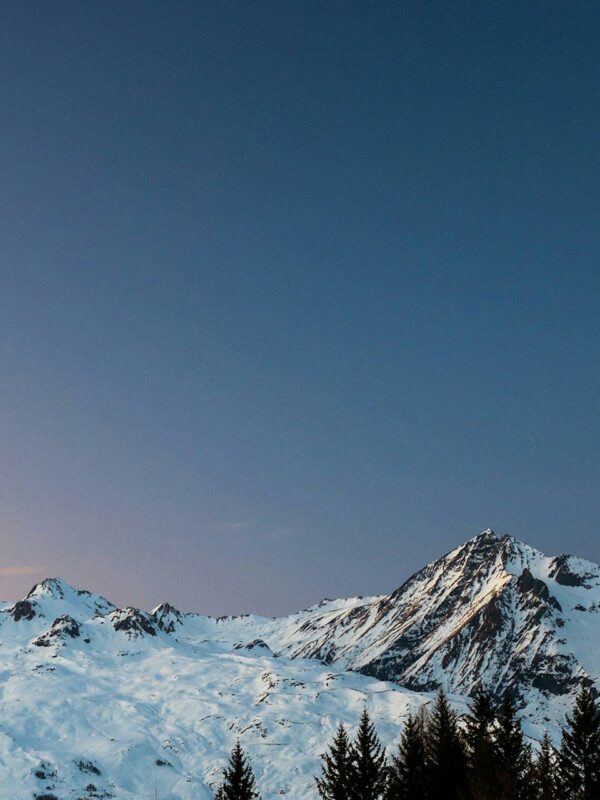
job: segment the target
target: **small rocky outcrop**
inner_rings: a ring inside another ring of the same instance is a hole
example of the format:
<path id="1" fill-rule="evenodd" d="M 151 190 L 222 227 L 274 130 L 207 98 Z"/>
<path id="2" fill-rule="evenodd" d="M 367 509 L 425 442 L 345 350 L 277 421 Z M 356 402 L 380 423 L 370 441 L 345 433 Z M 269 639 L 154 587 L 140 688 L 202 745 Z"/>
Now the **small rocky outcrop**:
<path id="1" fill-rule="evenodd" d="M 101 775 L 101 771 L 92 761 L 83 759 L 76 762 L 76 765 L 80 772 L 94 775 L 99 776 Z"/>
<path id="2" fill-rule="evenodd" d="M 118 610 L 111 615 L 114 629 L 125 633 L 131 638 L 135 638 L 145 635 L 156 636 L 156 630 L 150 615 L 135 608 L 127 607 L 128 608 Z"/>
<path id="3" fill-rule="evenodd" d="M 528 675 L 531 680 L 531 685 L 547 695 L 564 695 L 577 689 L 581 683 L 582 679 L 581 671 L 578 667 L 576 660 L 572 655 L 549 653 L 538 651 L 533 660 Z"/>
<path id="4" fill-rule="evenodd" d="M 586 587 L 586 576 L 573 572 L 569 565 L 570 555 L 562 555 L 553 559 L 553 565 L 550 571 L 550 575 L 555 581 L 561 585 L 571 587 Z"/>
<path id="5" fill-rule="evenodd" d="M 179 610 L 167 603 L 163 603 L 154 609 L 150 616 L 152 620 L 160 630 L 168 634 L 172 634 L 176 632 L 177 627 L 183 624 L 182 614 Z"/>
<path id="6" fill-rule="evenodd" d="M 239 650 L 254 651 L 259 652 L 265 655 L 274 655 L 271 649 L 265 641 L 261 639 L 256 639 L 248 643 L 239 643 L 234 646 L 234 650 Z"/>
<path id="7" fill-rule="evenodd" d="M 55 644 L 59 644 L 63 643 L 69 639 L 79 638 L 81 633 L 81 626 L 74 618 L 68 615 L 64 615 L 55 619 L 50 629 L 33 641 L 33 645 L 40 647 L 49 647 Z"/>
<path id="8" fill-rule="evenodd" d="M 53 765 L 46 761 L 42 761 L 34 772 L 34 776 L 39 780 L 46 781 L 50 781 L 56 779 L 56 771 Z"/>
<path id="9" fill-rule="evenodd" d="M 34 602 L 25 599 L 17 602 L 5 612 L 12 617 L 15 622 L 18 622 L 22 620 L 31 620 L 37 616 L 43 616 L 39 609 L 38 605 Z"/>
<path id="10" fill-rule="evenodd" d="M 534 577 L 530 570 L 526 567 L 517 580 L 517 590 L 523 594 L 530 594 L 551 605 L 556 609 L 562 611 L 561 607 L 557 599 L 551 595 L 548 587 L 546 583 L 540 579 Z"/>

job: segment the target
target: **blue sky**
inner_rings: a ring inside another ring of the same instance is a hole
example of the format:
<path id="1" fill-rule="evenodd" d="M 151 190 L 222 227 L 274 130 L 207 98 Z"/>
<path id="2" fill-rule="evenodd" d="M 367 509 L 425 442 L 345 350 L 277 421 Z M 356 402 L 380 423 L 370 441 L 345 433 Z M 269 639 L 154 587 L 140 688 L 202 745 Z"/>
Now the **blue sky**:
<path id="1" fill-rule="evenodd" d="M 329 595 L 388 592 L 421 565 L 486 527 L 509 532 L 549 552 L 571 551 L 600 562 L 599 375 L 600 9 L 597 3 L 286 3 L 266 2 L 22 3 L 5 8 L 0 29 L 1 142 L 0 399 L 0 590 L 6 599 L 23 593 L 36 578 L 56 574 L 121 602 L 150 606 L 164 599 L 206 613 L 290 611 Z"/>

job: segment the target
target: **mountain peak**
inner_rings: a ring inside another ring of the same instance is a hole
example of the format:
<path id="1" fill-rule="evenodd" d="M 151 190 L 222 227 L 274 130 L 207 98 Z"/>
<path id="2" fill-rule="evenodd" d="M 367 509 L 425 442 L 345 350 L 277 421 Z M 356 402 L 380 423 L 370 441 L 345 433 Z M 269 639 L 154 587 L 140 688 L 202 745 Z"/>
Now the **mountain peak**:
<path id="1" fill-rule="evenodd" d="M 60 604 L 61 608 L 69 609 L 70 615 L 77 615 L 79 608 L 84 614 L 91 610 L 95 614 L 107 614 L 116 607 L 103 597 L 84 590 L 77 589 L 59 577 L 53 578 L 47 578 L 33 586 L 23 602 L 38 604 L 49 613 L 55 611 Z"/>
<path id="2" fill-rule="evenodd" d="M 459 550 L 467 547 L 471 548 L 479 545 L 487 547 L 492 546 L 502 547 L 511 546 L 515 544 L 525 547 L 529 547 L 509 534 L 497 534 L 492 528 L 487 528 L 475 536 L 468 540 L 458 548 Z"/>
<path id="3" fill-rule="evenodd" d="M 499 536 L 492 530 L 488 528 L 457 547 L 438 560 L 426 566 L 425 570 L 435 569 L 439 565 L 445 565 L 446 569 L 450 567 L 463 570 L 496 560 L 501 557 L 506 547 L 506 543 L 511 537 Z"/>
<path id="4" fill-rule="evenodd" d="M 176 626 L 182 624 L 183 620 L 183 616 L 180 611 L 172 606 L 168 602 L 163 602 L 152 611 L 150 615 L 159 628 L 167 633 L 172 633 L 176 630 Z"/>
<path id="5" fill-rule="evenodd" d="M 497 535 L 492 529 L 486 529 L 451 552 L 447 557 L 454 558 L 458 557 L 469 560 L 474 557 L 478 561 L 484 561 L 500 559 L 504 567 L 511 573 L 518 567 L 522 568 L 528 565 L 529 561 L 544 556 L 538 550 L 508 534 Z"/>
<path id="6" fill-rule="evenodd" d="M 26 597 L 27 600 L 48 597 L 59 600 L 64 599 L 66 595 L 77 592 L 76 590 L 60 578 L 57 577 L 53 578 L 47 578 L 40 582 L 34 585 Z"/>
<path id="7" fill-rule="evenodd" d="M 487 528 L 478 534 L 474 537 L 473 537 L 471 541 L 482 540 L 497 540 L 498 537 L 492 528 Z"/>

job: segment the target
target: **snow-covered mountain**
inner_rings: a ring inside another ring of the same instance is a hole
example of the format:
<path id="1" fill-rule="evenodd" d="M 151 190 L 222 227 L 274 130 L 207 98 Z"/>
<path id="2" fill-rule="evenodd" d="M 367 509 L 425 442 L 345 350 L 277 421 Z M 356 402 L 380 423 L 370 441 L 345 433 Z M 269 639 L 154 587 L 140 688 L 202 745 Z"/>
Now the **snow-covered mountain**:
<path id="1" fill-rule="evenodd" d="M 317 661 L 276 657 L 267 644 L 254 635 L 266 621 L 249 617 L 218 619 L 182 614 L 165 603 L 149 613 L 132 608 L 118 609 L 103 598 L 76 590 L 56 578 L 37 585 L 23 601 L 3 607 L 0 618 L 0 797 L 9 800 L 97 798 L 127 800 L 152 798 L 155 778 L 159 797 L 174 800 L 209 800 L 236 736 L 252 756 L 265 797 L 288 796 L 298 799 L 312 797 L 313 776 L 318 770 L 318 756 L 340 720 L 354 727 L 366 702 L 388 743 L 398 736 L 403 717 L 430 698 L 363 675 L 333 670 Z"/>
<path id="2" fill-rule="evenodd" d="M 469 694 L 480 684 L 499 695 L 507 685 L 527 700 L 534 689 L 546 696 L 561 696 L 575 691 L 582 679 L 595 681 L 600 670 L 600 566 L 569 556 L 550 558 L 509 536 L 498 537 L 489 529 L 437 561 L 430 564 L 389 595 L 362 601 L 333 602 L 265 627 L 265 635 L 278 652 L 294 657 L 307 657 L 388 680 L 416 690 L 433 690 L 441 684 L 454 693 Z"/>
<path id="3" fill-rule="evenodd" d="M 175 800 L 208 799 L 234 739 L 238 735 L 254 760 L 265 796 L 288 795 L 299 800 L 313 796 L 312 784 L 320 753 L 340 720 L 354 727 L 366 702 L 386 745 L 394 744 L 408 710 L 430 701 L 437 686 L 443 684 L 463 711 L 468 696 L 480 682 L 498 694 L 508 685 L 520 696 L 526 732 L 537 738 L 545 727 L 556 731 L 581 681 L 596 683 L 600 669 L 600 567 L 569 556 L 549 558 L 515 539 L 486 531 L 414 575 L 389 596 L 326 601 L 290 617 L 269 619 L 252 616 L 213 618 L 181 613 L 166 603 L 148 613 L 134 608 L 119 609 L 103 598 L 51 578 L 37 585 L 24 600 L 0 608 L 0 796 L 16 800 L 36 798 L 150 798 L 156 777 L 160 795 Z"/>

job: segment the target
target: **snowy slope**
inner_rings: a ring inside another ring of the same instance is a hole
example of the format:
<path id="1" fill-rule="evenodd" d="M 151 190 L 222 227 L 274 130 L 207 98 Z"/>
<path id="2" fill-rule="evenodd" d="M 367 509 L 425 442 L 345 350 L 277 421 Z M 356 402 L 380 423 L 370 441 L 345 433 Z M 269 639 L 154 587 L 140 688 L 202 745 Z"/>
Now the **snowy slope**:
<path id="1" fill-rule="evenodd" d="M 249 618 L 218 620 L 193 615 L 185 616 L 166 605 L 147 613 L 134 609 L 118 609 L 100 597 L 78 592 L 56 578 L 38 585 L 26 599 L 2 611 L 0 627 L 0 797 L 15 800 L 45 796 L 60 798 L 151 798 L 155 777 L 160 796 L 180 800 L 208 800 L 236 736 L 253 757 L 265 798 L 278 794 L 298 798 L 312 797 L 313 776 L 318 772 L 319 756 L 340 720 L 354 727 L 366 702 L 388 744 L 397 739 L 406 712 L 431 699 L 364 675 L 336 672 L 316 661 L 277 659 L 263 642 L 244 639 Z"/>
<path id="2" fill-rule="evenodd" d="M 600 567 L 573 557 L 549 558 L 514 539 L 485 532 L 422 570 L 389 596 L 326 601 L 288 618 L 268 619 L 251 616 L 216 618 L 181 613 L 165 603 L 150 612 L 117 608 L 102 597 L 76 590 L 56 578 L 42 582 L 25 599 L 0 610 L 0 797 L 23 800 L 46 794 L 59 798 L 150 798 L 156 777 L 160 796 L 181 800 L 208 798 L 236 735 L 254 758 L 264 795 L 310 798 L 319 757 L 339 720 L 354 726 L 366 702 L 387 745 L 394 744 L 408 710 L 430 700 L 437 685 L 445 684 L 459 709 L 465 710 L 465 697 L 481 682 L 495 692 L 510 684 L 520 695 L 527 733 L 537 738 L 546 726 L 555 732 L 581 680 L 597 681 L 600 664 Z"/>

